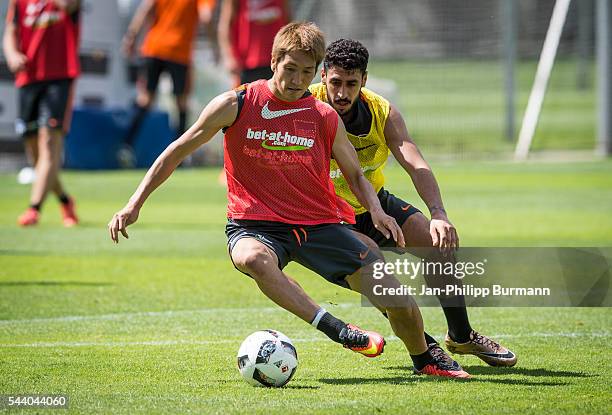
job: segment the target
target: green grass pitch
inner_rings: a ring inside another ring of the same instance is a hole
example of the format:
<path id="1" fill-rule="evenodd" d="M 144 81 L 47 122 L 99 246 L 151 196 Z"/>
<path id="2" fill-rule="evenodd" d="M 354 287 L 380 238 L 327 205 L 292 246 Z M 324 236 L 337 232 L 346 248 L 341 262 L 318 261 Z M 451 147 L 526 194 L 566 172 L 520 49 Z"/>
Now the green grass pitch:
<path id="1" fill-rule="evenodd" d="M 28 187 L 16 184 L 14 174 L 0 176 L 0 393 L 63 393 L 70 396 L 70 413 L 351 413 L 407 413 L 481 414 L 494 413 L 608 413 L 612 410 L 610 373 L 611 311 L 606 308 L 482 308 L 469 310 L 473 326 L 507 345 L 520 356 L 516 368 L 490 368 L 472 356 L 457 359 L 474 377 L 466 382 L 412 376 L 409 358 L 399 340 L 391 338 L 382 357 L 369 360 L 343 349 L 306 324 L 278 308 L 260 294 L 254 283 L 234 270 L 226 254 L 224 230 L 225 196 L 216 183 L 217 169 L 178 171 L 145 205 L 138 224 L 130 228 L 130 239 L 114 247 L 107 234 L 106 223 L 128 198 L 144 172 L 66 173 L 67 188 L 76 195 L 83 224 L 76 229 L 62 229 L 55 199 L 46 204 L 40 225 L 34 229 L 19 229 L 14 221 L 27 202 Z M 465 246 L 610 246 L 612 242 L 612 162 L 544 164 L 464 163 L 435 165 L 449 212 Z M 276 328 L 294 339 L 301 362 L 295 377 L 284 389 L 270 390 L 248 386 L 239 376 L 234 358 L 242 339 L 257 329 Z M 343 319 L 392 335 L 389 325 L 375 310 L 359 307 L 359 297 L 329 284 L 295 264 L 287 268 L 316 300 Z M 388 169 L 388 188 L 422 208 L 407 177 L 392 165 Z M 441 339 L 446 330 L 442 312 L 437 307 L 422 309 L 428 331 Z"/>

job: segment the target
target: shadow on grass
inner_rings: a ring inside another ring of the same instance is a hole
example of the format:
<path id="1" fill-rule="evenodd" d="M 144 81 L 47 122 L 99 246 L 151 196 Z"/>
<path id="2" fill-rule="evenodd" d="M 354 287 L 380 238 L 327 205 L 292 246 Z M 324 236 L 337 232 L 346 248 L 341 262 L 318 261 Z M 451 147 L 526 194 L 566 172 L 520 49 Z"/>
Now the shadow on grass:
<path id="1" fill-rule="evenodd" d="M 560 371 L 543 368 L 524 368 L 518 367 L 510 368 L 481 366 L 462 366 L 469 373 L 473 375 L 485 375 L 516 374 L 525 376 L 540 377 L 557 377 L 580 378 L 584 378 L 597 377 L 598 375 L 581 372 L 567 371 Z"/>
<path id="2" fill-rule="evenodd" d="M 544 368 L 538 368 L 506 367 L 474 366 L 468 366 L 462 365 L 463 369 L 471 375 L 517 375 L 537 377 L 557 377 L 580 378 L 585 378 L 596 377 L 599 375 L 590 374 L 582 372 L 564 371 L 557 371 Z M 405 366 L 390 366 L 383 368 L 387 370 L 395 370 L 408 371 L 412 372 L 412 368 Z"/>
<path id="3" fill-rule="evenodd" d="M 418 382 L 451 382 L 472 383 L 476 382 L 481 383 L 491 383 L 507 385 L 530 386 L 564 386 L 570 384 L 567 382 L 534 382 L 527 380 L 516 379 L 492 378 L 481 378 L 473 377 L 469 379 L 456 379 L 427 376 L 408 375 L 403 376 L 376 378 L 327 378 L 319 379 L 319 381 L 326 384 L 341 385 L 374 384 L 408 384 Z"/>
<path id="4" fill-rule="evenodd" d="M 298 389 L 313 390 L 320 389 L 320 387 L 319 386 L 305 385 L 286 385 L 282 388 L 285 389 Z"/>
<path id="5" fill-rule="evenodd" d="M 93 282 L 71 281 L 6 281 L 4 282 L 0 282 L 0 287 L 21 286 L 87 286 L 91 287 L 110 286 L 114 284 L 103 282 Z"/>

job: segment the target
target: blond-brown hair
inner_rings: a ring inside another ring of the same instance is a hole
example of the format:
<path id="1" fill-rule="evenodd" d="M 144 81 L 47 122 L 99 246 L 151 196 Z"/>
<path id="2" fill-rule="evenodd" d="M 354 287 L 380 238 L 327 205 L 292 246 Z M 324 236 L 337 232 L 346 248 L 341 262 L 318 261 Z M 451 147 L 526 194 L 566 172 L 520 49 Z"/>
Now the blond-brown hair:
<path id="1" fill-rule="evenodd" d="M 311 54 L 316 63 L 317 68 L 323 60 L 325 53 L 325 40 L 323 32 L 319 29 L 317 25 L 311 22 L 293 22 L 284 26 L 279 30 L 274 39 L 272 51 L 272 61 L 276 63 L 280 62 L 288 52 L 298 50 Z"/>

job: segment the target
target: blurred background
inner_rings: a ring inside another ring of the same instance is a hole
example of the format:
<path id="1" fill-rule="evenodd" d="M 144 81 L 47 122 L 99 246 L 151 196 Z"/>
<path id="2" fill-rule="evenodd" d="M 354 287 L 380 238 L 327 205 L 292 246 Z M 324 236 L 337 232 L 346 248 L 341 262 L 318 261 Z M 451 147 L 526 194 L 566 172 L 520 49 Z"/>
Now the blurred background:
<path id="1" fill-rule="evenodd" d="M 396 103 L 404 115 L 413 138 L 429 159 L 510 159 L 514 151 L 540 56 L 556 0 L 473 0 L 466 2 L 443 0 L 418 1 L 316 0 L 290 1 L 293 19 L 314 21 L 323 29 L 329 42 L 341 37 L 357 38 L 368 47 L 371 55 L 368 86 Z M 609 37 L 604 47 L 608 64 L 597 72 L 597 0 L 575 0 L 570 3 L 531 147 L 531 157 L 583 159 L 609 153 L 602 134 L 609 140 L 610 110 L 601 109 L 598 85 L 609 80 Z M 83 75 L 78 79 L 76 108 L 128 108 L 135 97 L 136 60 L 128 61 L 120 52 L 121 39 L 138 4 L 138 0 L 97 1 L 84 0 L 81 52 Z M 190 104 L 190 122 L 212 97 L 233 85 L 223 65 L 214 63 L 210 41 L 202 28 L 199 33 L 194 61 L 196 82 Z M 17 170 L 27 165 L 22 146 L 14 132 L 16 98 L 11 75 L 4 62 L 0 60 L 0 170 Z M 66 167 L 105 168 L 97 164 L 89 165 L 78 159 L 81 149 L 78 135 L 89 135 L 87 142 L 95 141 L 96 128 L 72 132 L 67 141 L 66 152 L 71 152 Z M 191 165 L 221 165 L 223 144 L 218 139 L 188 160 Z M 161 82 L 157 107 L 175 118 L 169 78 Z M 213 25 L 218 21 L 219 7 L 218 1 L 214 11 Z M 7 2 L 3 0 L 0 12 L 5 15 Z M 609 26 L 610 22 L 600 17 L 601 24 Z"/>

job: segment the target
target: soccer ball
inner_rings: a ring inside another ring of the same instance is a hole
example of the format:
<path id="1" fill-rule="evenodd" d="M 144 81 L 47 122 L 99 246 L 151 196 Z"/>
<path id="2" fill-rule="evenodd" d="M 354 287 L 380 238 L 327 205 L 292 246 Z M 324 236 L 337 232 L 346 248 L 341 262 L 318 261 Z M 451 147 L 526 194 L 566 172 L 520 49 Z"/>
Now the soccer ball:
<path id="1" fill-rule="evenodd" d="M 298 365 L 297 352 L 290 339 L 280 332 L 273 330 L 263 330 L 252 333 L 245 339 L 239 349 L 237 356 L 238 369 L 245 380 L 250 384 L 254 386 L 277 387 L 282 387 L 290 381 L 294 374 Z"/>

